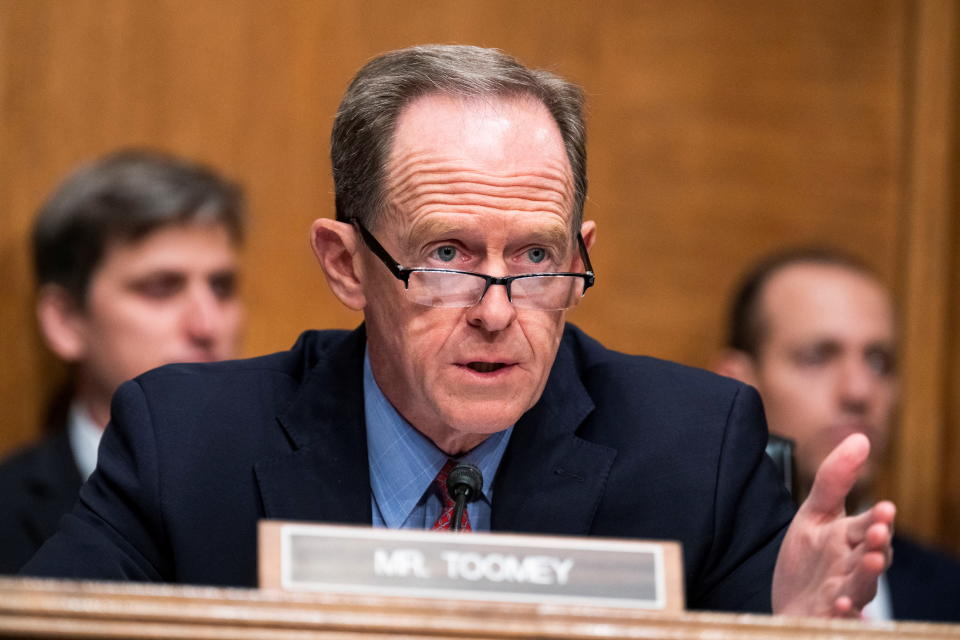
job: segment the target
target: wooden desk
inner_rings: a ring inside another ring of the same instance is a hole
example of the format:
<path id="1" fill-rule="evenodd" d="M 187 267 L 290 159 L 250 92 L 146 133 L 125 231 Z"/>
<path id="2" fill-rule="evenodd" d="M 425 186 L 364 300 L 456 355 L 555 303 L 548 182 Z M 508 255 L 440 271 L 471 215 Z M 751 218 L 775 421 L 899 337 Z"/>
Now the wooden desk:
<path id="1" fill-rule="evenodd" d="M 615 638 L 736 640 L 761 638 L 812 639 L 896 638 L 901 639 L 960 639 L 960 626 L 912 623 L 871 624 L 844 620 L 825 620 L 693 612 L 671 615 L 621 609 L 525 604 L 510 604 L 322 594 L 295 594 L 270 591 L 124 583 L 102 583 L 0 578 L 0 637 L 67 638 L 141 638 L 272 639 L 335 638 L 339 640 L 388 637 L 485 639 L 534 638 L 579 639 Z"/>

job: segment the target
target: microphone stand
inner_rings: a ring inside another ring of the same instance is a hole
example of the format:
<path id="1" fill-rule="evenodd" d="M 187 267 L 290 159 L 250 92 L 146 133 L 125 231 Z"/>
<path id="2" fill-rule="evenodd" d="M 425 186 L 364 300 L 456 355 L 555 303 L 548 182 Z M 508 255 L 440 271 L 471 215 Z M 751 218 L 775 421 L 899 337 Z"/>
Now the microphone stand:
<path id="1" fill-rule="evenodd" d="M 452 526 L 451 529 L 456 532 L 461 530 L 463 514 L 467 503 L 467 495 L 468 491 L 461 491 L 455 499 L 455 506 L 453 514 Z"/>
<path id="2" fill-rule="evenodd" d="M 447 488 L 455 503 L 451 528 L 452 531 L 460 531 L 462 527 L 463 514 L 467 504 L 477 499 L 481 494 L 483 479 L 480 470 L 474 465 L 466 463 L 459 463 L 448 473 Z"/>

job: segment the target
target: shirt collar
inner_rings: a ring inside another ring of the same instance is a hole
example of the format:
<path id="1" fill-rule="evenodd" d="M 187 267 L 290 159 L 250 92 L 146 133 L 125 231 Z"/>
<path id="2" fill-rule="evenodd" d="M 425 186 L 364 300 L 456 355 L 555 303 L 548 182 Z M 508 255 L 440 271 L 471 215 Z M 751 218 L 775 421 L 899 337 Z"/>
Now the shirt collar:
<path id="1" fill-rule="evenodd" d="M 79 402 L 73 402 L 70 407 L 68 419 L 68 432 L 69 440 L 74 459 L 81 477 L 85 481 L 92 473 L 96 467 L 98 447 L 103 431 L 90 417 L 88 413 Z"/>
<path id="2" fill-rule="evenodd" d="M 365 416 L 371 484 L 375 506 L 380 512 L 387 527 L 399 528 L 419 503 L 439 471 L 450 457 L 406 421 L 389 402 L 374 379 L 367 350 L 364 357 L 364 390 Z M 482 443 L 456 460 L 460 462 L 468 462 L 480 468 L 484 482 L 482 499 L 491 504 L 493 493 L 493 481 L 513 429 L 512 427 L 493 434 Z"/>

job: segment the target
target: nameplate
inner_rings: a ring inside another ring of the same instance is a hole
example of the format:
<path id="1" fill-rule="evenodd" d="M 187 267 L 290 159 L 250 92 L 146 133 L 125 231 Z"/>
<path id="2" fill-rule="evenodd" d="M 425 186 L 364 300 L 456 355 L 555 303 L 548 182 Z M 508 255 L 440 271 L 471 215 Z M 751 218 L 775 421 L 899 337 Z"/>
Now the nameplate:
<path id="1" fill-rule="evenodd" d="M 486 533 L 458 533 L 307 524 L 262 520 L 259 524 L 259 570 L 261 587 L 294 591 L 373 594 L 515 602 L 559 603 L 638 608 L 675 612 L 683 611 L 682 569 L 679 543 L 609 539 Z"/>

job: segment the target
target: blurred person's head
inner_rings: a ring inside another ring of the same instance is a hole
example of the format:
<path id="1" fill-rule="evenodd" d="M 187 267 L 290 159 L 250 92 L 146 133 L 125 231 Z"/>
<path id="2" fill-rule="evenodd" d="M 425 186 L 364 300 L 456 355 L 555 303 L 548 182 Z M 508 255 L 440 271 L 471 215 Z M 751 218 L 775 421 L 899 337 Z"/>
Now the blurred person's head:
<path id="1" fill-rule="evenodd" d="M 896 343 L 894 309 L 888 290 L 870 268 L 852 256 L 831 249 L 813 248 L 788 251 L 770 256 L 745 274 L 736 290 L 730 311 L 726 349 L 715 370 L 755 386 L 762 396 L 770 432 L 794 440 L 800 490 L 806 493 L 822 460 L 847 435 L 860 431 L 870 439 L 873 452 L 870 461 L 881 461 L 885 458 L 898 391 L 895 361 Z M 876 462 L 869 461 L 851 501 L 862 500 L 876 474 Z"/>
<path id="2" fill-rule="evenodd" d="M 242 238 L 243 199 L 239 188 L 210 169 L 158 151 L 127 150 L 105 156 L 76 170 L 56 189 L 37 214 L 32 235 L 37 292 L 37 314 L 44 340 L 57 356 L 72 366 L 72 394 L 96 423 L 104 425 L 109 418 L 109 398 L 120 383 L 154 367 L 174 362 L 219 360 L 235 356 L 244 312 L 237 296 L 237 251 Z"/>

